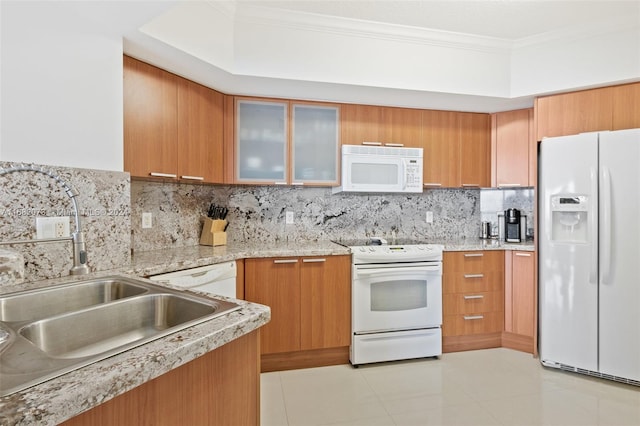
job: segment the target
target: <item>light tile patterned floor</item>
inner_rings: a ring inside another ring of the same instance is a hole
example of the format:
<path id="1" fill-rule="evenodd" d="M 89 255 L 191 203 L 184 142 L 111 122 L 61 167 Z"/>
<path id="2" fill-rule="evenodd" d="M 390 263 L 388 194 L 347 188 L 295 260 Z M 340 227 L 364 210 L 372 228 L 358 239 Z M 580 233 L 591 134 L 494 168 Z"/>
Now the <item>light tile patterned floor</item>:
<path id="1" fill-rule="evenodd" d="M 360 366 L 356 369 L 346 365 L 268 373 L 261 375 L 261 422 L 263 426 L 339 425 L 385 426 L 442 425 L 553 425 L 570 426 L 607 425 L 640 425 L 640 388 L 544 368 L 530 355 L 505 348 L 444 354 L 440 359 L 429 359 Z"/>

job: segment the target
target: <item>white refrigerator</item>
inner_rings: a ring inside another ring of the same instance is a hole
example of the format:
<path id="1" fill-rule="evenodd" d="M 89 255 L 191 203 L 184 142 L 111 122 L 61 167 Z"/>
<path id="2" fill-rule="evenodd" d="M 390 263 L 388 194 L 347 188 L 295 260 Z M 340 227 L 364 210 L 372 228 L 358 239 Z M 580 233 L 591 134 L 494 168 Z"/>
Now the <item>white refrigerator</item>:
<path id="1" fill-rule="evenodd" d="M 543 365 L 640 385 L 640 129 L 599 132 L 544 139 L 540 144 L 539 169 L 539 353 Z"/>

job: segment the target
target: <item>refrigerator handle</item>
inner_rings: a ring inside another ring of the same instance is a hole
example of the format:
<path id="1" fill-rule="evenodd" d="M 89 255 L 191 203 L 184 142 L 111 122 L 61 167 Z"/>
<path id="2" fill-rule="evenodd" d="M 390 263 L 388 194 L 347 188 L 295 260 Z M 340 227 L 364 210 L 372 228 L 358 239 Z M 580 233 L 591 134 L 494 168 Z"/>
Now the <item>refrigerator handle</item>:
<path id="1" fill-rule="evenodd" d="M 591 256 L 589 282 L 596 285 L 598 281 L 598 238 L 597 215 L 593 213 L 590 214 L 589 223 L 590 228 L 589 232 L 591 236 Z M 591 189 L 592 196 L 598 193 L 598 175 L 595 167 L 590 167 Z M 597 205 L 593 208 L 597 213 Z"/>
<path id="2" fill-rule="evenodd" d="M 602 242 L 602 284 L 610 284 L 611 258 L 611 249 L 612 227 L 611 215 L 612 211 L 611 188 L 611 180 L 609 168 L 603 167 L 602 170 L 602 189 L 601 194 L 604 198 L 603 207 L 603 224 L 602 229 L 603 233 Z"/>

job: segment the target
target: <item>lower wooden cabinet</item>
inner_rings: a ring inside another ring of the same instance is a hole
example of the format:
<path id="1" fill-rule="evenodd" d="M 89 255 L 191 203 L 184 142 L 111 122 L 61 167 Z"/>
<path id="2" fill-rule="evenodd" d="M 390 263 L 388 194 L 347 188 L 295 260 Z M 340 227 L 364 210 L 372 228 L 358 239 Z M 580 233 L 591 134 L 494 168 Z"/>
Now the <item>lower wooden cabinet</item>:
<path id="1" fill-rule="evenodd" d="M 536 300 L 535 269 L 536 265 L 534 252 L 524 251 L 505 251 L 505 334 L 503 345 L 515 349 L 534 353 L 534 337 L 536 333 Z"/>
<path id="2" fill-rule="evenodd" d="M 245 300 L 271 306 L 271 321 L 261 329 L 262 371 L 269 371 L 348 362 L 348 348 L 350 344 L 351 322 L 351 259 L 349 255 L 325 256 L 245 259 Z"/>
<path id="3" fill-rule="evenodd" d="M 504 328 L 504 253 L 500 251 L 474 251 L 470 252 L 445 252 L 443 259 L 443 352 L 449 352 L 501 346 L 501 335 Z"/>
<path id="4" fill-rule="evenodd" d="M 154 379 L 62 423 L 65 426 L 102 426 L 125 425 L 129 426 L 144 425 L 164 426 L 185 425 L 256 425 L 260 425 L 259 330 L 256 330 L 165 374 Z"/>

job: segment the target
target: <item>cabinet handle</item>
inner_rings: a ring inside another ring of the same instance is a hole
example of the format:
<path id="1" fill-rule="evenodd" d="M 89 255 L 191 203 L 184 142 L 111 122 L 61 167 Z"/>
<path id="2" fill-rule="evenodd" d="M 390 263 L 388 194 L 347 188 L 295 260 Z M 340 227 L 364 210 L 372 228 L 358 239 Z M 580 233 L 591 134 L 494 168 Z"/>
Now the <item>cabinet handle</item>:
<path id="1" fill-rule="evenodd" d="M 478 184 L 464 184 L 463 182 L 462 187 L 480 187 L 480 185 Z"/>
<path id="2" fill-rule="evenodd" d="M 485 297 L 482 295 L 470 295 L 468 296 L 463 296 L 465 300 L 479 299 L 483 299 Z"/>
<path id="3" fill-rule="evenodd" d="M 529 253 L 516 252 L 515 254 L 516 256 L 527 257 L 531 257 L 531 254 Z"/>
<path id="4" fill-rule="evenodd" d="M 392 147 L 404 147 L 404 144 L 400 143 L 386 143 L 383 145 L 387 146 Z"/>
<path id="5" fill-rule="evenodd" d="M 303 186 L 304 184 L 304 182 L 292 182 L 291 185 L 298 186 Z"/>
<path id="6" fill-rule="evenodd" d="M 291 264 L 296 263 L 299 261 L 296 259 L 277 259 L 272 262 L 275 264 Z"/>
<path id="7" fill-rule="evenodd" d="M 506 183 L 502 184 L 498 184 L 498 188 L 504 188 L 515 187 L 519 187 L 522 185 L 519 183 Z"/>
<path id="8" fill-rule="evenodd" d="M 172 174 L 156 172 L 152 172 L 151 171 L 150 176 L 157 177 L 173 178 L 177 178 L 177 176 L 176 174 Z"/>
<path id="9" fill-rule="evenodd" d="M 483 257 L 483 253 L 467 253 L 463 255 L 465 256 L 463 257 Z"/>
<path id="10" fill-rule="evenodd" d="M 378 142 L 363 142 L 360 144 L 364 145 L 373 146 L 382 146 L 382 143 Z"/>
<path id="11" fill-rule="evenodd" d="M 465 279 L 474 278 L 483 278 L 484 276 L 484 274 L 465 274 L 464 277 Z"/>
<path id="12" fill-rule="evenodd" d="M 304 264 L 305 263 L 319 263 L 324 262 L 327 260 L 324 258 L 306 258 L 302 260 Z"/>
<path id="13" fill-rule="evenodd" d="M 439 187 L 443 185 L 440 183 L 425 183 L 422 185 L 427 186 L 434 186 Z"/>
<path id="14" fill-rule="evenodd" d="M 479 320 L 484 319 L 484 316 L 482 315 L 474 315 L 472 316 L 463 316 L 464 320 Z"/>
<path id="15" fill-rule="evenodd" d="M 203 181 L 205 177 L 197 176 L 182 175 L 180 179 L 193 180 Z"/>
<path id="16" fill-rule="evenodd" d="M 275 185 L 287 185 L 287 182 L 274 182 Z"/>

